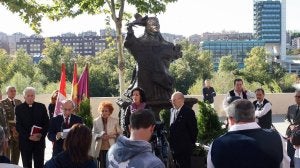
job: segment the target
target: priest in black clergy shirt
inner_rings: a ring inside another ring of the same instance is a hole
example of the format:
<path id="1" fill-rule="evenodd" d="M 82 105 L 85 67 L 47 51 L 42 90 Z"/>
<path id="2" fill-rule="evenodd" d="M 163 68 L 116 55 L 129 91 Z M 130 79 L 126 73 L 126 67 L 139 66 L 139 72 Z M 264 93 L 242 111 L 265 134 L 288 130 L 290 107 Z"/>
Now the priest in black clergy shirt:
<path id="1" fill-rule="evenodd" d="M 35 88 L 31 87 L 26 87 L 23 92 L 25 102 L 17 106 L 15 110 L 16 116 L 16 128 L 19 134 L 19 148 L 20 148 L 23 165 L 23 167 L 32 168 L 32 159 L 34 159 L 34 168 L 43 168 L 44 166 L 45 138 L 48 130 L 49 120 L 47 112 L 45 105 L 41 103 L 35 102 L 35 92 L 36 94 Z M 31 130 L 34 125 L 42 128 L 38 133 L 31 134 Z"/>
<path id="2" fill-rule="evenodd" d="M 64 138 L 62 135 L 63 130 L 71 128 L 72 126 L 73 125 L 77 123 L 83 123 L 82 118 L 76 115 L 72 114 L 75 108 L 75 105 L 72 100 L 65 100 L 62 106 L 63 114 L 50 119 L 50 124 L 49 128 L 48 139 L 53 142 L 53 150 L 52 157 L 56 156 L 58 154 L 63 151 L 63 148 Z"/>

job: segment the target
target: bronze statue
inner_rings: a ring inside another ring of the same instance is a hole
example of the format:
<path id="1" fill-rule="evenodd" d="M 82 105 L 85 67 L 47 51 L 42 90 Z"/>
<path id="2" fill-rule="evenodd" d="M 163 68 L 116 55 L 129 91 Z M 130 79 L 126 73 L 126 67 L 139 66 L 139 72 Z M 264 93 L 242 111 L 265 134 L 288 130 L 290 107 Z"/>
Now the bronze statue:
<path id="1" fill-rule="evenodd" d="M 169 66 L 172 61 L 181 57 L 182 56 L 181 47 L 180 45 L 175 45 L 171 43 L 164 40 L 160 32 L 160 27 L 158 19 L 155 17 L 142 16 L 138 14 L 135 15 L 136 20 L 128 24 L 127 30 L 128 30 L 124 45 L 128 50 L 134 57 L 137 63 L 136 69 L 133 74 L 133 79 L 130 86 L 127 91 L 128 92 L 135 87 L 140 87 L 145 90 L 147 101 L 161 100 L 169 100 L 173 91 L 173 79 L 169 73 Z M 134 34 L 133 28 L 132 27 L 137 25 L 140 26 L 145 26 L 145 32 L 141 37 L 137 38 Z"/>

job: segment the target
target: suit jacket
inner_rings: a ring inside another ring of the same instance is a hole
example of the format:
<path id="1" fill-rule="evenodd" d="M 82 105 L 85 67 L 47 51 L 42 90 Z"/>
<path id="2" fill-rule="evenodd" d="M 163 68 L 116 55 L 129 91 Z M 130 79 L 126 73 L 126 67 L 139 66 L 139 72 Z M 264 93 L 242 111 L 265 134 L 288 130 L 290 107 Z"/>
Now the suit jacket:
<path id="1" fill-rule="evenodd" d="M 13 133 L 9 130 L 12 129 L 8 127 L 10 126 L 9 122 L 15 121 L 15 107 L 23 102 L 19 101 L 21 100 L 15 99 L 13 101 L 15 106 L 13 106 L 12 102 L 7 98 L 0 102 L 0 106 L 2 107 L 2 120 L 1 118 L 0 125 L 2 125 L 5 129 L 6 127 L 5 132 L 7 136 L 7 137 L 12 138 L 11 134 Z"/>
<path id="2" fill-rule="evenodd" d="M 192 109 L 185 105 L 183 105 L 178 114 L 175 120 L 170 126 L 170 144 L 171 148 L 175 155 L 176 154 L 183 155 L 187 154 L 190 155 L 195 145 L 196 140 L 198 132 L 197 123 L 196 116 L 195 118 L 195 113 Z"/>
<path id="3" fill-rule="evenodd" d="M 110 146 L 112 146 L 115 142 L 116 139 L 118 135 L 122 134 L 122 129 L 120 128 L 119 121 L 116 119 L 112 117 L 108 117 L 107 122 L 107 134 L 116 134 L 116 138 L 110 138 L 109 141 Z M 94 136 L 97 134 L 101 134 L 104 129 L 103 120 L 102 122 L 102 117 L 100 116 L 93 121 L 93 130 Z M 96 158 L 99 156 L 100 151 L 102 142 L 101 138 L 98 140 L 96 142 L 94 137 L 94 142 L 92 142 L 91 148 L 92 156 Z"/>
<path id="4" fill-rule="evenodd" d="M 300 111 L 298 112 L 297 113 L 298 106 L 299 105 L 296 104 L 292 105 L 288 107 L 288 111 L 286 117 L 286 118 L 289 122 L 291 124 L 295 124 L 299 125 L 300 123 Z M 286 134 L 289 138 L 291 135 L 291 131 L 290 127 L 287 127 Z"/>
<path id="5" fill-rule="evenodd" d="M 63 115 L 59 115 L 55 117 L 50 119 L 50 123 L 49 127 L 48 136 L 47 134 L 48 139 L 54 143 L 53 146 L 53 155 L 55 155 L 63 151 L 63 145 L 64 139 L 58 139 L 57 141 L 56 136 L 57 132 L 62 132 L 63 129 L 67 129 L 72 127 L 73 125 L 77 123 L 81 123 L 82 125 L 83 121 L 82 118 L 76 115 L 72 114 L 71 114 L 69 126 L 67 127 L 65 124 L 64 120 Z"/>
<path id="6" fill-rule="evenodd" d="M 15 107 L 17 108 L 15 109 L 16 115 L 16 128 L 19 134 L 19 138 L 20 150 L 33 148 L 33 146 L 41 148 L 45 148 L 45 138 L 48 131 L 49 121 L 47 110 L 44 104 L 36 102 L 33 103 L 31 108 L 30 106 L 25 102 Z M 29 140 L 30 132 L 31 134 L 31 129 L 33 125 L 37 126 L 42 127 L 41 133 L 42 135 L 41 140 L 36 142 Z"/>

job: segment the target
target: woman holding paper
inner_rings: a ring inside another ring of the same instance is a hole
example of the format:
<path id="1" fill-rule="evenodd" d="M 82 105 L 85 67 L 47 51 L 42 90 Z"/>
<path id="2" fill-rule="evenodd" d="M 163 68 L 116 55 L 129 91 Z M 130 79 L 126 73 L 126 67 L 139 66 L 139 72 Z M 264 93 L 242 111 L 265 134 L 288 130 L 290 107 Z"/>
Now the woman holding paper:
<path id="1" fill-rule="evenodd" d="M 111 145 L 113 145 L 118 135 L 122 133 L 118 120 L 112 117 L 111 116 L 112 113 L 114 109 L 112 103 L 108 101 L 104 101 L 100 103 L 98 110 L 100 112 L 101 116 L 97 118 L 93 121 L 93 131 L 95 135 L 93 136 L 97 139 L 96 140 L 95 146 L 91 147 L 95 147 L 95 151 L 94 156 L 96 158 L 100 161 L 100 168 L 105 168 L 106 166 L 106 156 L 107 152 Z"/>

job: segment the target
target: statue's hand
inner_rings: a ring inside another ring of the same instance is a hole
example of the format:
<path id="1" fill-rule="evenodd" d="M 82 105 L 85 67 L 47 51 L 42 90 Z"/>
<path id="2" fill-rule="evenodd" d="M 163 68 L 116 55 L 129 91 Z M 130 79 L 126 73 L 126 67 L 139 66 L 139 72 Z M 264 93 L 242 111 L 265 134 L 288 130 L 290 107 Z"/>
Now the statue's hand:
<path id="1" fill-rule="evenodd" d="M 133 28 L 134 24 L 130 23 L 129 23 L 127 27 L 127 32 L 130 33 L 134 33 L 132 26 Z"/>

